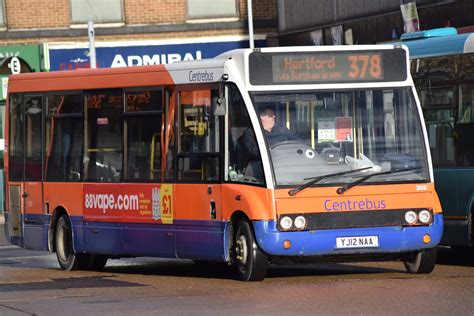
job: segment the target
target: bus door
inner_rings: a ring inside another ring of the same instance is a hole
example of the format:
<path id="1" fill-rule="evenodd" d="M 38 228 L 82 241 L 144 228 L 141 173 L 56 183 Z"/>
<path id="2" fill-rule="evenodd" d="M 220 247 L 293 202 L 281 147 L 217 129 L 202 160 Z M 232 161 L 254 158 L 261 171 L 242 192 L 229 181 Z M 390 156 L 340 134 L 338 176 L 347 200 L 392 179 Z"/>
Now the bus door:
<path id="1" fill-rule="evenodd" d="M 44 217 L 43 198 L 43 186 L 42 182 L 43 174 L 42 162 L 43 144 L 42 140 L 43 122 L 43 97 L 36 95 L 26 95 L 23 99 L 23 111 L 12 108 L 11 112 L 12 116 L 11 119 L 12 124 L 10 132 L 12 149 L 10 156 L 10 180 L 15 181 L 20 181 L 20 186 L 9 186 L 9 199 L 12 210 L 12 223 L 19 219 L 19 210 L 23 208 L 23 239 L 24 247 L 31 249 L 45 249 L 45 240 L 43 232 Z M 11 227 L 11 232 L 15 233 L 15 228 Z M 22 139 L 21 144 L 18 140 Z M 11 106 L 14 107 L 14 101 Z"/>
<path id="2" fill-rule="evenodd" d="M 43 167 L 43 145 L 42 141 L 43 121 L 43 97 L 36 95 L 24 96 L 24 127 L 25 131 L 24 142 L 24 171 L 23 194 L 22 194 L 24 209 L 24 239 L 25 247 L 31 249 L 43 249 L 45 244 L 43 241 L 44 210 L 43 205 Z"/>
<path id="3" fill-rule="evenodd" d="M 177 131 L 178 136 L 176 161 L 177 169 L 177 177 L 174 192 L 174 218 L 179 219 L 186 219 L 177 228 L 175 239 L 177 257 L 183 258 L 206 259 L 218 258 L 222 250 L 222 231 L 221 227 L 222 211 L 221 194 L 223 140 L 223 116 L 217 116 L 212 113 L 211 101 L 219 95 L 219 88 L 213 87 L 202 87 L 192 90 L 182 90 L 178 92 L 178 108 L 176 112 L 176 117 L 178 122 Z"/>
<path id="4" fill-rule="evenodd" d="M 9 218 L 8 235 L 10 242 L 20 245 L 18 240 L 23 236 L 22 223 L 22 197 L 24 166 L 24 120 L 23 109 L 20 95 L 16 94 L 9 94 L 9 116 L 8 151 L 9 157 L 6 172 L 7 180 L 5 184 L 7 191 L 6 199 Z"/>

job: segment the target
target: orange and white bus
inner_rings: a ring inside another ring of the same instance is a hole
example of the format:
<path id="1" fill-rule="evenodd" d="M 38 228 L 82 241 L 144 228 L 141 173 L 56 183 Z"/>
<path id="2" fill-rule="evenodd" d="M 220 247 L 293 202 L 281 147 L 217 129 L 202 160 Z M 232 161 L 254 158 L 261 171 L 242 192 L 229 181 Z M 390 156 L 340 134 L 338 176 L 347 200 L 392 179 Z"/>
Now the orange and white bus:
<path id="1" fill-rule="evenodd" d="M 238 277 L 243 280 L 260 280 L 265 277 L 268 264 L 284 260 L 360 260 L 375 259 L 402 260 L 410 273 L 430 273 L 435 265 L 436 249 L 443 230 L 441 209 L 434 187 L 430 154 L 418 98 L 409 72 L 407 50 L 401 46 L 347 46 L 249 49 L 230 51 L 210 60 L 117 69 L 95 69 L 11 75 L 8 88 L 5 161 L 6 179 L 6 236 L 10 243 L 29 249 L 56 252 L 61 269 L 102 269 L 109 258 L 145 256 L 224 262 L 235 266 Z"/>

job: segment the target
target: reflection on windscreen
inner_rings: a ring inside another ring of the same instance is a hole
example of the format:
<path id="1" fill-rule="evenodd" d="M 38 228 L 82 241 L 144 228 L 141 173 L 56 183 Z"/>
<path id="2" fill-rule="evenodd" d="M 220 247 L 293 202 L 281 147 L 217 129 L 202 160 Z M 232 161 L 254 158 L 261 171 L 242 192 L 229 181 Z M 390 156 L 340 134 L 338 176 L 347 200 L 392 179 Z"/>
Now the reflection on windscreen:
<path id="1" fill-rule="evenodd" d="M 263 129 L 275 174 L 277 185 L 294 185 L 303 183 L 308 178 L 367 167 L 373 167 L 358 173 L 353 173 L 338 177 L 328 177 L 317 184 L 346 183 L 372 172 L 407 169 L 416 169 L 405 172 L 370 177 L 366 182 L 406 181 L 424 181 L 428 179 L 427 164 L 420 121 L 415 103 L 410 88 L 405 89 L 341 91 L 335 92 L 317 92 L 253 93 L 252 98 Z"/>

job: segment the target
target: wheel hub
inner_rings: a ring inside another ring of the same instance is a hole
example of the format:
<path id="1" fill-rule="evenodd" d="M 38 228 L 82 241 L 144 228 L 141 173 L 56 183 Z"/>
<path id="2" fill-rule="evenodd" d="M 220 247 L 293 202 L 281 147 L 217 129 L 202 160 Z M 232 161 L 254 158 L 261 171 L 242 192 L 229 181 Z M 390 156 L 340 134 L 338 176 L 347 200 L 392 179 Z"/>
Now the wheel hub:
<path id="1" fill-rule="evenodd" d="M 247 261 L 248 252 L 247 243 L 245 237 L 246 236 L 241 235 L 236 241 L 236 249 L 235 247 L 236 253 L 236 257 L 239 262 L 243 264 L 245 264 Z"/>

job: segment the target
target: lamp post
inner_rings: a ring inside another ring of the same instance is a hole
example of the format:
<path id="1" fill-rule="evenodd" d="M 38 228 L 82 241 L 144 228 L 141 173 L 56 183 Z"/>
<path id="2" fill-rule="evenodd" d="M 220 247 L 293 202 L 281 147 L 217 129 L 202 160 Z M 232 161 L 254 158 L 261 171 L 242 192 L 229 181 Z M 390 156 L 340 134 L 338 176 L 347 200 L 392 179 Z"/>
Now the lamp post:
<path id="1" fill-rule="evenodd" d="M 253 49 L 254 47 L 254 40 L 253 21 L 252 4 L 252 0 L 247 0 L 248 16 L 248 20 L 249 38 L 249 47 Z"/>
<path id="2" fill-rule="evenodd" d="M 89 52 L 90 64 L 90 68 L 96 68 L 96 60 L 95 41 L 94 23 L 93 21 L 89 21 L 88 24 L 88 28 L 89 48 Z"/>

